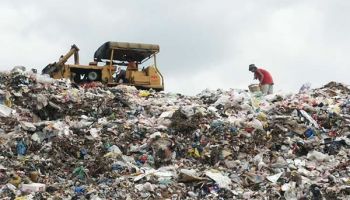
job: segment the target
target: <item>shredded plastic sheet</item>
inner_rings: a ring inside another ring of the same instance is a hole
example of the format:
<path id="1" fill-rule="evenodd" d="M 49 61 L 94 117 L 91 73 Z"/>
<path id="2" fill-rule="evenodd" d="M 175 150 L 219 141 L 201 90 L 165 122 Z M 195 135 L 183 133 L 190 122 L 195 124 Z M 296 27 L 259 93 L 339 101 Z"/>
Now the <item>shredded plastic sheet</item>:
<path id="1" fill-rule="evenodd" d="M 9 117 L 13 111 L 12 109 L 4 105 L 1 105 L 0 103 L 0 116 L 5 117 Z"/>
<path id="2" fill-rule="evenodd" d="M 220 188 L 223 188 L 230 189 L 230 185 L 232 184 L 231 179 L 228 177 L 223 175 L 221 172 L 213 170 L 210 170 L 205 172 L 206 176 L 207 176 L 212 179 L 218 184 Z"/>

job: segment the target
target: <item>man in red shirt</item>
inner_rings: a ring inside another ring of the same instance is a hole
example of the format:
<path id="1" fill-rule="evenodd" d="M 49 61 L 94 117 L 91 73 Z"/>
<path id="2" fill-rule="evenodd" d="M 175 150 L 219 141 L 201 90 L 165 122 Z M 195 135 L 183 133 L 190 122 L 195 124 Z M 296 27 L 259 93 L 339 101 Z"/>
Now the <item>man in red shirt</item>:
<path id="1" fill-rule="evenodd" d="M 251 64 L 250 66 L 249 64 L 249 71 L 250 71 L 254 73 L 254 79 L 258 79 L 260 82 L 260 88 L 263 94 L 272 94 L 273 92 L 273 87 L 274 83 L 271 74 L 267 71 L 263 69 L 259 68 L 256 67 L 255 64 Z"/>

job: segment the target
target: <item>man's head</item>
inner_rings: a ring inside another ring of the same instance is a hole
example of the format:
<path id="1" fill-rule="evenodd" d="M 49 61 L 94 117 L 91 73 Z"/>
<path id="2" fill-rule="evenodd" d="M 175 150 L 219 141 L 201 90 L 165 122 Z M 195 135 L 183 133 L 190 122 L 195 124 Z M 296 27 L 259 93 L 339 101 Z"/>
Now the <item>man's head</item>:
<path id="1" fill-rule="evenodd" d="M 256 68 L 255 64 L 250 64 L 249 67 L 249 71 L 254 72 L 258 71 L 257 70 L 257 66 Z"/>

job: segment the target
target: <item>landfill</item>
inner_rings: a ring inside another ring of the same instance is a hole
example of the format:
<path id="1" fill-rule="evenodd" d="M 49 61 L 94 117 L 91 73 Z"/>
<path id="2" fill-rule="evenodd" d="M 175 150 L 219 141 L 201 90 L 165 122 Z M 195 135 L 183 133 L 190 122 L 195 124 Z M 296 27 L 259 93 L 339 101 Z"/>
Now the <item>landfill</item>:
<path id="1" fill-rule="evenodd" d="M 100 83 L 89 83 L 78 85 L 66 80 L 56 80 L 16 66 L 11 72 L 0 73 L 0 199 L 168 199 L 172 200 L 185 199 L 350 199 L 350 86 L 332 81 L 320 88 L 313 89 L 306 83 L 298 93 L 280 93 L 264 96 L 260 93 L 237 89 L 223 90 L 204 90 L 195 96 L 189 96 L 173 93 L 139 90 L 131 86 L 120 85 L 113 87 L 107 87 Z"/>

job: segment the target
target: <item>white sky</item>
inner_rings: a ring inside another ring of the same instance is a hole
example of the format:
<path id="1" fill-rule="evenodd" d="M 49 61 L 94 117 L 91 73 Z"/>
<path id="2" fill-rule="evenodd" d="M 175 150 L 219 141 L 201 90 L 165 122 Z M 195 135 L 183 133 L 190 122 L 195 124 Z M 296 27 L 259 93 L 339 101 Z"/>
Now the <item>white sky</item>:
<path id="1" fill-rule="evenodd" d="M 77 0 L 73 1 L 45 0 L 28 1 L 2 0 L 0 4 L 0 70 L 7 70 L 17 65 L 40 69 L 57 60 L 59 56 L 67 52 L 72 44 L 76 44 L 80 49 L 80 63 L 85 64 L 92 61 L 94 52 L 103 42 L 110 41 L 152 43 L 159 44 L 161 49 L 158 55 L 158 65 L 165 78 L 166 91 L 188 94 L 195 94 L 206 88 L 215 89 L 241 88 L 246 89 L 254 77 L 248 70 L 248 65 L 253 63 L 270 71 L 275 81 L 275 90 L 297 91 L 303 83 L 310 82 L 314 88 L 323 85 L 332 80 L 349 84 L 349 64 L 348 55 L 350 51 L 350 1 L 346 0 L 193 0 L 130 0 L 126 1 L 112 0 Z"/>

